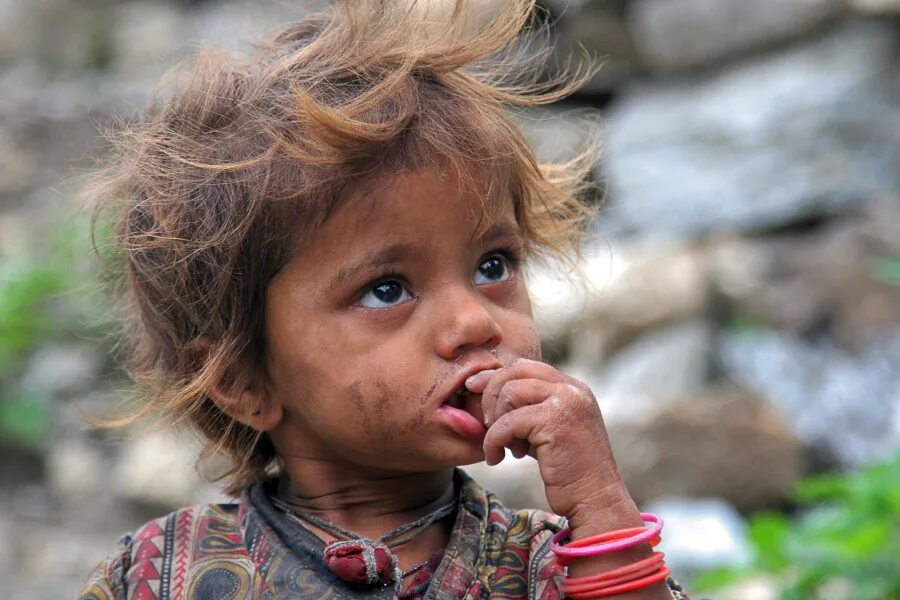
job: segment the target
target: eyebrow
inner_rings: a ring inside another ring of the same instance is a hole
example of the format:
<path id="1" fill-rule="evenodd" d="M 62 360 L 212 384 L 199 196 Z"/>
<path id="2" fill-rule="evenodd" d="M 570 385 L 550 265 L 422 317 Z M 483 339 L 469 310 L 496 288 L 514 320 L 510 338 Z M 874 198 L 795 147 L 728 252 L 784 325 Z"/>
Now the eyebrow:
<path id="1" fill-rule="evenodd" d="M 361 272 L 399 263 L 405 258 L 414 253 L 414 249 L 410 244 L 402 243 L 397 243 L 366 253 L 357 261 L 340 269 L 328 286 L 329 292 L 333 291 L 346 281 L 355 277 Z M 494 223 L 482 236 L 477 238 L 480 243 L 486 244 L 504 236 L 508 236 L 519 239 L 520 235 L 517 224 L 507 222 Z"/>
<path id="2" fill-rule="evenodd" d="M 511 237 L 519 240 L 521 236 L 518 225 L 513 222 L 504 221 L 495 223 L 482 235 L 476 239 L 481 243 L 489 243 L 499 238 L 506 237 Z"/>
<path id="3" fill-rule="evenodd" d="M 401 262 L 403 258 L 413 253 L 412 245 L 401 243 L 389 245 L 385 247 L 365 254 L 357 261 L 340 269 L 337 274 L 332 280 L 328 287 L 329 291 L 332 291 L 349 279 L 368 269 L 372 269 Z"/>

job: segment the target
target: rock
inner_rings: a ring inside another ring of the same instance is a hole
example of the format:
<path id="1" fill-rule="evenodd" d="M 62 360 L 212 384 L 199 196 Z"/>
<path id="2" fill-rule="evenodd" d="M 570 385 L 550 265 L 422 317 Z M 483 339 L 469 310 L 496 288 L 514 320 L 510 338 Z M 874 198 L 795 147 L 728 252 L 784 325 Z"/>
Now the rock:
<path id="1" fill-rule="evenodd" d="M 132 77 L 135 72 L 161 72 L 187 51 L 185 25 L 185 19 L 178 7 L 170 3 L 129 2 L 115 6 L 113 40 L 115 51 L 113 66 L 118 76 Z"/>
<path id="2" fill-rule="evenodd" d="M 37 168 L 37 161 L 20 147 L 6 129 L 0 128 L 0 206 L 3 202 L 4 196 L 12 196 L 22 192 L 27 189 L 35 176 Z"/>
<path id="3" fill-rule="evenodd" d="M 785 415 L 746 389 L 729 384 L 721 383 L 676 401 L 660 402 L 656 414 L 648 410 L 650 403 L 642 409 L 635 409 L 635 418 L 606 419 L 607 412 L 604 397 L 599 399 L 619 469 L 632 496 L 641 504 L 653 499 L 669 496 L 722 498 L 744 513 L 765 508 L 783 499 L 784 491 L 803 474 L 803 446 L 789 429 Z"/>
<path id="4" fill-rule="evenodd" d="M 570 275 L 566 275 L 551 266 L 536 265 L 529 270 L 527 277 L 537 328 L 546 340 L 562 339 L 571 346 L 568 361 L 584 370 L 592 370 L 614 351 L 647 330 L 700 314 L 707 306 L 709 287 L 705 254 L 697 248 L 651 240 L 627 243 L 621 242 L 612 247 L 596 244 L 586 249 L 585 258 Z"/>
<path id="5" fill-rule="evenodd" d="M 273 29 L 279 29 L 290 22 L 301 19 L 312 11 L 328 6 L 320 0 L 301 0 L 289 3 L 275 1 L 257 2 L 249 2 L 231 1 L 201 4 L 186 15 L 189 29 L 186 34 L 188 40 L 197 40 L 225 49 L 245 49 L 248 43 L 256 42 Z"/>
<path id="6" fill-rule="evenodd" d="M 540 162 L 559 162 L 569 160 L 589 143 L 591 129 L 597 126 L 596 111 L 586 110 L 562 110 L 558 108 L 546 108 L 540 107 L 519 111 L 513 115 L 517 123 L 524 133 Z"/>
<path id="7" fill-rule="evenodd" d="M 895 15 L 900 14 L 900 0 L 849 0 L 849 4 L 852 9 L 864 14 L 871 15 Z"/>
<path id="8" fill-rule="evenodd" d="M 5 65 L 21 59 L 26 52 L 28 36 L 23 25 L 26 13 L 26 4 L 18 0 L 0 0 L 0 65 Z"/>
<path id="9" fill-rule="evenodd" d="M 114 489 L 119 496 L 136 503 L 157 505 L 171 509 L 202 502 L 224 501 L 222 495 L 214 490 L 200 475 L 196 467 L 199 449 L 197 443 L 173 431 L 155 430 L 131 436 L 127 439 L 117 460 L 112 479 Z"/>
<path id="10" fill-rule="evenodd" d="M 109 471 L 100 448 L 76 437 L 60 440 L 55 440 L 50 449 L 46 459 L 47 467 L 47 483 L 57 498 L 64 498 L 67 502 L 74 499 L 85 498 L 101 494 L 108 488 L 109 483 L 104 475 Z"/>
<path id="11" fill-rule="evenodd" d="M 103 365 L 103 358 L 92 348 L 87 346 L 55 345 L 42 347 L 30 357 L 21 380 L 22 387 L 54 394 L 84 390 L 93 382 Z"/>
<path id="12" fill-rule="evenodd" d="M 602 62 L 602 68 L 579 90 L 578 94 L 609 94 L 641 69 L 641 60 L 636 51 L 629 26 L 626 11 L 627 2 L 620 0 L 592 0 L 558 1 L 543 2 L 550 11 L 553 25 L 554 45 L 554 59 L 550 63 L 563 65 L 572 60 L 578 61 L 585 55 Z"/>
<path id="13" fill-rule="evenodd" d="M 605 215 L 609 230 L 621 235 L 638 232 L 692 237 L 712 231 L 759 231 L 841 212 L 868 202 L 897 197 L 900 192 L 900 172 L 895 161 L 900 151 L 900 129 L 885 125 L 895 121 L 899 101 L 892 88 L 898 72 L 896 60 L 897 30 L 890 23 L 854 21 L 826 37 L 791 50 L 745 63 L 722 73 L 631 91 L 610 114 L 603 166 L 607 176 L 610 205 Z"/>
<path id="14" fill-rule="evenodd" d="M 611 357 L 592 380 L 594 393 L 600 401 L 608 425 L 622 422 L 648 424 L 666 403 L 680 400 L 703 388 L 709 377 L 714 340 L 711 324 L 702 320 L 692 320 L 648 333 Z"/>
<path id="15" fill-rule="evenodd" d="M 14 554 L 14 539 L 13 530 L 14 528 L 11 515 L 4 510 L 0 512 L 0 563 L 6 570 L 12 566 Z"/>
<path id="16" fill-rule="evenodd" d="M 723 337 L 721 354 L 725 367 L 730 373 L 788 416 L 791 428 L 805 442 L 837 460 L 840 466 L 854 468 L 887 456 L 900 442 L 895 424 L 900 408 L 900 327 L 886 332 L 881 341 L 873 344 L 857 355 L 850 355 L 826 341 L 813 344 L 773 330 L 760 329 L 728 334 Z"/>
<path id="17" fill-rule="evenodd" d="M 748 566 L 753 552 L 747 538 L 747 526 L 745 520 L 730 504 L 719 498 L 689 498 L 665 497 L 653 501 L 641 507 L 642 510 L 660 515 L 664 520 L 665 525 L 661 543 L 656 549 L 665 553 L 666 564 L 680 579 L 689 578 L 701 571 L 720 568 Z"/>
<path id="18" fill-rule="evenodd" d="M 550 511 L 540 474 L 537 461 L 529 457 L 517 459 L 507 450 L 505 459 L 498 465 L 488 467 L 484 462 L 464 467 L 464 470 L 487 489 L 497 494 L 500 499 L 508 506 L 512 508 L 535 508 Z"/>
<path id="19" fill-rule="evenodd" d="M 891 210 L 886 205 L 865 218 L 853 217 L 826 224 L 810 233 L 747 238 L 731 237 L 719 239 L 712 247 L 710 255 L 711 272 L 719 297 L 728 300 L 735 321 L 769 326 L 798 337 L 827 335 L 843 348 L 859 352 L 900 321 L 900 291 L 878 274 L 892 252 L 888 232 L 878 230 L 890 228 L 900 208 Z"/>
<path id="20" fill-rule="evenodd" d="M 842 0 L 808 0 L 785 2 L 781 0 L 759 0 L 752 2 L 733 0 L 635 0 L 629 4 L 630 28 L 640 54 L 651 68 L 661 71 L 668 71 L 705 65 L 799 37 L 817 28 L 840 14 L 844 8 Z"/>
<path id="21" fill-rule="evenodd" d="M 41 483 L 27 483 L 27 484 L 15 486 L 9 497 L 9 507 L 11 511 L 18 519 L 36 521 L 49 521 L 57 511 L 58 507 L 52 499 L 46 486 Z"/>

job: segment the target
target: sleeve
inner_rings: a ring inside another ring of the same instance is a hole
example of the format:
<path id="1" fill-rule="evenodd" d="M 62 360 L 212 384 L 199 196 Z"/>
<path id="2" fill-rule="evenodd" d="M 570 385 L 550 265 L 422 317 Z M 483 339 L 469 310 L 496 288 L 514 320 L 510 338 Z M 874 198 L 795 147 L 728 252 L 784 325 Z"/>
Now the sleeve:
<path id="1" fill-rule="evenodd" d="M 126 600 L 126 586 L 125 577 L 130 567 L 132 550 L 132 537 L 127 535 L 119 541 L 115 552 L 95 567 L 82 589 L 75 598 L 79 600 Z"/>
<path id="2" fill-rule="evenodd" d="M 553 534 L 565 527 L 565 520 L 557 516 L 536 511 L 530 515 L 531 521 L 531 542 L 529 572 L 531 599 L 536 600 L 563 600 L 565 596 L 562 591 L 562 581 L 564 577 L 564 571 L 556 562 L 554 554 L 549 550 L 549 544 Z M 691 600 L 688 595 L 679 583 L 674 578 L 668 577 L 667 584 L 674 600 Z"/>

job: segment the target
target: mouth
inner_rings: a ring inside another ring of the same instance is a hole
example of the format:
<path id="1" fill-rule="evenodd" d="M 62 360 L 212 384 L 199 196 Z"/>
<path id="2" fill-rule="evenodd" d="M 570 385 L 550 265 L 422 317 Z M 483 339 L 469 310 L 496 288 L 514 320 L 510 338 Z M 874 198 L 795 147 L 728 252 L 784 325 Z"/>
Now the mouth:
<path id="1" fill-rule="evenodd" d="M 464 371 L 456 381 L 456 385 L 437 408 L 437 412 L 445 417 L 450 427 L 465 437 L 483 438 L 486 430 L 483 424 L 484 418 L 481 401 L 483 396 L 471 392 L 465 387 L 465 382 L 468 377 L 486 369 L 498 368 L 498 366 L 485 366 Z"/>

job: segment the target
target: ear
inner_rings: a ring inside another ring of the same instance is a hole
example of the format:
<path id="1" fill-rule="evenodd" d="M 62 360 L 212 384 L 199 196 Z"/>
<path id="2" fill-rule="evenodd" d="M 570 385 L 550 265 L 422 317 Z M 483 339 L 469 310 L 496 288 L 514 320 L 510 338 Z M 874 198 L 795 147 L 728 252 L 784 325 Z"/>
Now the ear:
<path id="1" fill-rule="evenodd" d="M 210 382 L 204 390 L 216 406 L 232 419 L 260 432 L 268 432 L 278 426 L 283 418 L 283 409 L 280 403 L 270 400 L 261 377 L 253 375 L 253 369 L 236 367 L 234 371 L 241 374 L 232 376 L 225 375 L 218 381 Z M 211 351 L 211 345 L 200 339 L 189 344 L 194 364 L 201 365 L 208 359 Z"/>
<path id="2" fill-rule="evenodd" d="M 280 424 L 283 418 L 283 410 L 280 403 L 270 401 L 266 394 L 249 387 L 241 389 L 234 389 L 226 391 L 220 384 L 207 389 L 207 394 L 217 407 L 234 420 L 260 432 L 267 432 L 272 430 Z"/>

